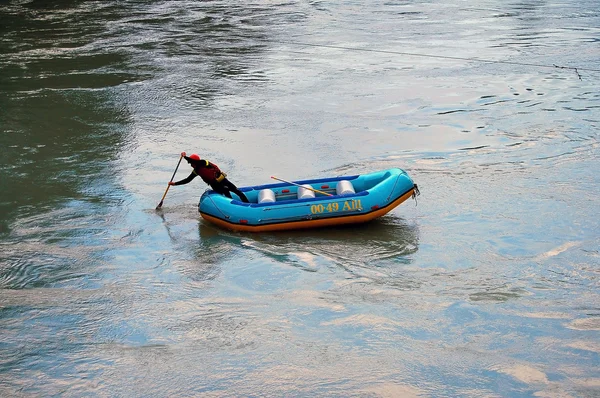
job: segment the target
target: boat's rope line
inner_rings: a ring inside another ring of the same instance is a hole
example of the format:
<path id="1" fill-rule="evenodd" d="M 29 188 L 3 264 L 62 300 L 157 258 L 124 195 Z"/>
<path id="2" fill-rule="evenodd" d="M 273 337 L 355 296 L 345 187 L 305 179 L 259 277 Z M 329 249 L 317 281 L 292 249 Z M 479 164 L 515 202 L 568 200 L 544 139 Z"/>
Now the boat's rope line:
<path id="1" fill-rule="evenodd" d="M 403 174 L 399 174 L 396 179 L 393 186 L 392 187 L 389 194 L 387 198 L 387 201 L 389 201 L 392 196 L 400 177 Z"/>
<path id="2" fill-rule="evenodd" d="M 229 215 L 228 217 L 217 205 L 214 201 L 212 197 L 209 195 L 208 197 L 211 201 L 217 210 L 222 214 L 225 219 L 229 219 Z"/>
<path id="3" fill-rule="evenodd" d="M 433 58 L 437 59 L 454 60 L 499 64 L 544 68 L 561 69 L 574 71 L 580 79 L 582 78 L 579 71 L 600 72 L 600 69 L 568 66 L 553 64 L 544 64 L 512 61 L 492 60 L 488 59 L 465 57 L 439 55 L 433 54 L 415 53 L 409 52 L 388 50 L 384 50 L 368 48 L 360 48 L 337 45 L 319 44 L 294 41 L 283 41 L 263 40 L 272 43 L 284 44 L 302 46 L 335 49 L 349 51 L 355 51 L 377 53 L 407 56 Z"/>
<path id="4" fill-rule="evenodd" d="M 413 187 L 413 192 L 412 197 L 415 201 L 415 206 L 419 205 L 418 204 L 417 200 L 417 196 L 420 196 L 420 191 L 417 184 L 415 183 Z"/>

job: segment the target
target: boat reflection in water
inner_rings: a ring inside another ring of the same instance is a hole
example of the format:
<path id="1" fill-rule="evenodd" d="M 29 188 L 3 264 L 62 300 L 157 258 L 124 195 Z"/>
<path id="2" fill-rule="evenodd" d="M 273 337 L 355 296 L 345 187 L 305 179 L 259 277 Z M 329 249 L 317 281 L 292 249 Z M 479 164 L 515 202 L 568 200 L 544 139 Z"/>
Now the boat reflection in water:
<path id="1" fill-rule="evenodd" d="M 248 258 L 261 258 L 281 264 L 290 265 L 308 271 L 315 271 L 324 267 L 331 267 L 344 270 L 356 277 L 366 277 L 384 282 L 391 276 L 398 280 L 402 280 L 403 267 L 411 264 L 419 245 L 419 233 L 418 226 L 394 215 L 388 216 L 357 225 L 348 225 L 318 229 L 294 230 L 260 233 L 226 231 L 204 220 L 199 222 L 199 232 L 204 259 L 218 257 L 222 259 L 226 253 L 243 248 L 255 253 Z"/>

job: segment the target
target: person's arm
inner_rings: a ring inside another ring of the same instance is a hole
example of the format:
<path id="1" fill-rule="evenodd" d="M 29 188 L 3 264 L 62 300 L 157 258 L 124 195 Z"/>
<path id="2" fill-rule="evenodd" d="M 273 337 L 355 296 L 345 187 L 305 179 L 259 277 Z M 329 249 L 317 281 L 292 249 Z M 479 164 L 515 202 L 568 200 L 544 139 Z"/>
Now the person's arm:
<path id="1" fill-rule="evenodd" d="M 197 175 L 195 172 L 192 172 L 188 177 L 182 180 L 175 182 L 170 182 L 169 185 L 183 185 L 188 183 L 192 181 Z"/>

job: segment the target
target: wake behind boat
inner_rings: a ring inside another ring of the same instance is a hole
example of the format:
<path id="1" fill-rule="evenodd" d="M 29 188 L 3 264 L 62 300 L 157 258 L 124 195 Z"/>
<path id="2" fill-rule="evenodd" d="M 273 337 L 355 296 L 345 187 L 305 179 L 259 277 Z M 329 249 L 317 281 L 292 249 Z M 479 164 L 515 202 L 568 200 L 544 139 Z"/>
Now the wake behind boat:
<path id="1" fill-rule="evenodd" d="M 285 182 L 240 188 L 251 203 L 245 203 L 236 199 L 231 199 L 211 190 L 207 190 L 200 199 L 199 211 L 204 219 L 221 227 L 235 231 L 262 232 L 332 226 L 367 222 L 384 215 L 412 196 L 418 195 L 419 191 L 417 186 L 404 170 L 394 168 L 366 174 L 324 178 L 291 182 L 272 177 Z"/>

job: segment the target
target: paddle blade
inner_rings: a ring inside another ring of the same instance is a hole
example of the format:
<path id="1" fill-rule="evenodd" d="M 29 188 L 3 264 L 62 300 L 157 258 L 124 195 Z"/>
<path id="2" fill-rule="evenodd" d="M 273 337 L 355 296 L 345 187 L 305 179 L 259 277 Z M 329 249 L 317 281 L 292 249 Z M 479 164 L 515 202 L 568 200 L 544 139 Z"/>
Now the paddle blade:
<path id="1" fill-rule="evenodd" d="M 161 201 L 157 206 L 155 210 L 159 210 L 162 206 L 163 205 L 163 201 L 161 199 Z"/>

